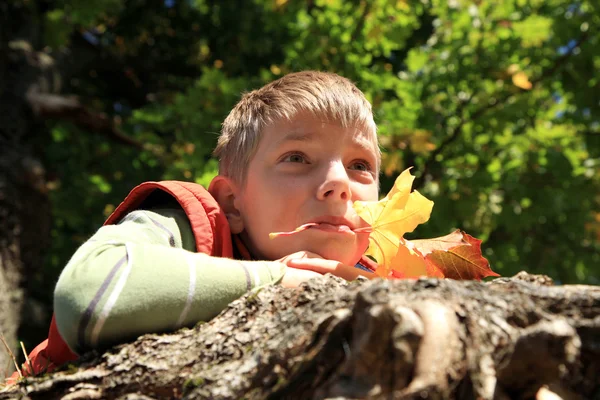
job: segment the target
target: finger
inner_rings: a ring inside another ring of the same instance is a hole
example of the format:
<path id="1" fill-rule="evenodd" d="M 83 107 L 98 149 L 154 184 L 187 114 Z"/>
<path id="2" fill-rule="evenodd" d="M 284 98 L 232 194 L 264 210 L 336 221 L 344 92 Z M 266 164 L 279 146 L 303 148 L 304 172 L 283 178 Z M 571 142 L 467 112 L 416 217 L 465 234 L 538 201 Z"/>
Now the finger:
<path id="1" fill-rule="evenodd" d="M 293 253 L 283 258 L 287 261 L 295 259 L 301 259 L 312 258 L 310 259 L 318 258 L 322 258 L 322 257 L 315 253 L 310 252 L 306 251 L 298 251 L 300 252 Z"/>
<path id="2" fill-rule="evenodd" d="M 339 268 L 344 265 L 337 261 L 320 258 L 301 258 L 299 259 L 293 259 L 289 260 L 287 264 L 289 267 L 301 269 L 314 271 L 322 274 L 327 273 L 333 273 Z"/>
<path id="3" fill-rule="evenodd" d="M 333 260 L 319 259 L 297 259 L 295 260 L 290 260 L 289 266 L 295 268 L 302 269 L 306 269 L 321 273 L 321 274 L 330 273 L 347 280 L 353 280 L 358 278 L 359 275 L 371 279 L 376 278 L 376 274 L 357 268 L 353 266 L 345 265 L 339 262 Z"/>
<path id="4" fill-rule="evenodd" d="M 373 279 L 377 276 L 373 273 L 365 271 L 354 266 L 345 265 L 341 265 L 336 271 L 336 275 L 350 281 L 356 279 L 360 276 L 363 276 L 369 279 Z"/>

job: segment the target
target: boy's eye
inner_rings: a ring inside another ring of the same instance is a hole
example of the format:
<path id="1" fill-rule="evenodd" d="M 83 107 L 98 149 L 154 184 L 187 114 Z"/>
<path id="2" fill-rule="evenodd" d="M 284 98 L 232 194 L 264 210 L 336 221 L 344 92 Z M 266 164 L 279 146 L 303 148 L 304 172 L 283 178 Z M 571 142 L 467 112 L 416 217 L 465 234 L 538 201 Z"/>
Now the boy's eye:
<path id="1" fill-rule="evenodd" d="M 372 170 L 371 164 L 364 160 L 359 160 L 351 163 L 350 168 L 351 169 L 355 170 L 368 172 Z"/>
<path id="2" fill-rule="evenodd" d="M 284 162 L 299 163 L 307 163 L 306 157 L 303 154 L 299 153 L 290 153 L 282 158 L 283 163 Z"/>

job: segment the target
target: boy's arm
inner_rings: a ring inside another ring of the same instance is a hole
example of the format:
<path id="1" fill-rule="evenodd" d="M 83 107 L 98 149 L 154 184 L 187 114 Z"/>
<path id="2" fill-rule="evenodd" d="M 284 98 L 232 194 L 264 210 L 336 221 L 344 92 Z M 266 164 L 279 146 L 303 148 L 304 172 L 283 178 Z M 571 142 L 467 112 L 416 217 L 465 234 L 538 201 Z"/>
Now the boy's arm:
<path id="1" fill-rule="evenodd" d="M 180 210 L 161 210 L 156 212 L 146 211 L 133 211 L 118 225 L 104 226 L 89 240 L 78 249 L 61 274 L 55 290 L 54 305 L 57 327 L 71 350 L 78 352 L 132 339 L 144 333 L 167 331 L 213 318 L 231 302 L 250 290 L 262 285 L 279 282 L 285 273 L 285 265 L 276 262 L 240 261 L 194 253 L 195 247 L 192 233 L 186 215 Z"/>

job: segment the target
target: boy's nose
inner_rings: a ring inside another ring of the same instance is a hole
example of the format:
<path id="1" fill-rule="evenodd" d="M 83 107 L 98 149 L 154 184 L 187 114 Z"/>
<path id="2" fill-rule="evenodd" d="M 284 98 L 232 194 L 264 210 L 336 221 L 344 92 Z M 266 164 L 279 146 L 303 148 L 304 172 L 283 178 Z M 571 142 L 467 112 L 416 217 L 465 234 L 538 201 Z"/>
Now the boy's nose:
<path id="1" fill-rule="evenodd" d="M 318 189 L 317 196 L 319 200 L 341 200 L 345 201 L 351 198 L 350 185 L 349 178 L 346 169 L 342 163 L 335 163 L 329 167 L 326 174 L 325 179 Z"/>

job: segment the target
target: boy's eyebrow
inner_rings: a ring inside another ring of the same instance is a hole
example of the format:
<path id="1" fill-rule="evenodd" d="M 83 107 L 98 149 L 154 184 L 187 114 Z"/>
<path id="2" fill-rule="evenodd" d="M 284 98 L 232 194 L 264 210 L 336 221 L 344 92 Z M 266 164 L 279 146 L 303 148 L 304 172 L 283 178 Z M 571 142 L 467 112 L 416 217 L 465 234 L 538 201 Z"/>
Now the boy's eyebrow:
<path id="1" fill-rule="evenodd" d="M 359 147 L 366 150 L 370 151 L 377 152 L 378 149 L 376 144 L 371 140 L 370 140 L 365 136 L 367 135 L 362 135 L 358 136 L 354 136 L 354 138 L 353 142 Z"/>
<path id="2" fill-rule="evenodd" d="M 312 131 L 296 130 L 292 130 L 285 133 L 278 141 L 277 139 L 276 145 L 280 145 L 286 142 L 293 141 L 306 142 L 310 140 L 317 135 Z"/>
<path id="3" fill-rule="evenodd" d="M 307 142 L 318 135 L 313 131 L 296 130 L 292 130 L 282 136 L 276 143 L 276 146 L 279 146 L 287 142 Z M 374 145 L 372 141 L 367 138 L 366 135 L 359 135 L 361 136 L 354 135 L 352 140 L 354 144 L 358 147 L 362 148 L 369 151 L 377 151 L 377 149 Z"/>

